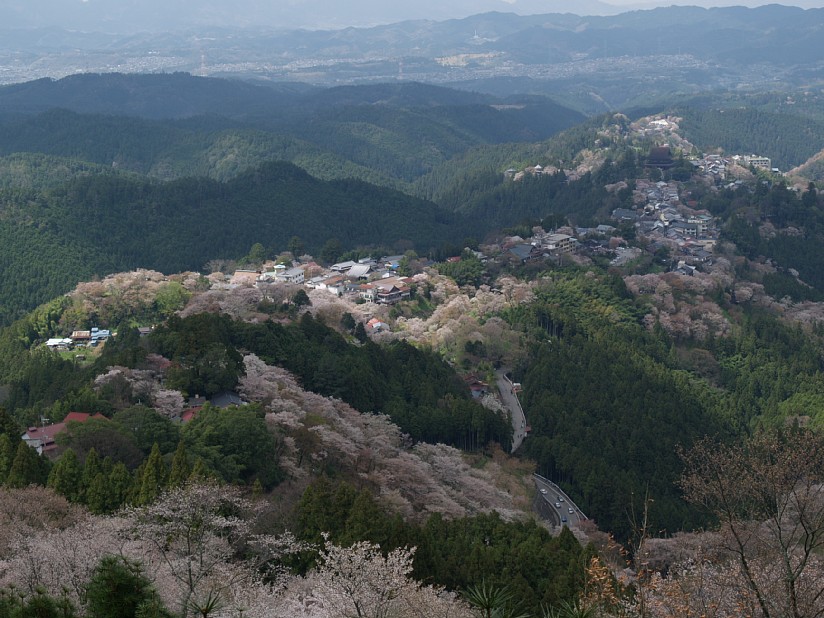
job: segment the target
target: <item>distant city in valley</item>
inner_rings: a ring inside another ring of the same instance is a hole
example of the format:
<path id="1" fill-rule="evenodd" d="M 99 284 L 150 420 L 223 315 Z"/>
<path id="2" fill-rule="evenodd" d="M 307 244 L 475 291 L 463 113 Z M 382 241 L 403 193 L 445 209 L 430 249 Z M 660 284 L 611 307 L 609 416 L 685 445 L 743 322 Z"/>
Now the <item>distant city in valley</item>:
<path id="1" fill-rule="evenodd" d="M 675 92 L 690 93 L 711 90 L 813 86 L 824 82 L 824 70 L 819 61 L 824 44 L 818 32 L 824 22 L 824 9 L 807 11 L 775 5 L 754 9 L 667 8 L 599 17 L 581 17 L 569 14 L 523 15 L 490 13 L 449 21 L 411 21 L 368 28 L 333 30 L 272 30 L 204 27 L 179 33 L 140 32 L 128 36 L 46 28 L 2 31 L 4 44 L 0 50 L 0 85 L 46 78 L 59 78 L 80 73 L 131 73 L 188 72 L 194 75 L 327 85 L 405 81 L 451 84 L 473 89 L 540 93 L 588 89 L 593 100 L 603 97 L 603 109 L 618 109 L 629 101 L 611 92 L 619 81 L 624 90 L 643 84 L 644 96 Z"/>

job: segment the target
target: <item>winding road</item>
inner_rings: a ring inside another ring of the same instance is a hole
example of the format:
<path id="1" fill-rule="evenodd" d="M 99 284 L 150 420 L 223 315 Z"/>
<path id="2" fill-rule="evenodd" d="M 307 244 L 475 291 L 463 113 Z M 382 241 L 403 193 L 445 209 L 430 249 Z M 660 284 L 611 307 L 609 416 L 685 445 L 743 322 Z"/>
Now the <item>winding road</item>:
<path id="1" fill-rule="evenodd" d="M 535 508 L 543 518 L 549 520 L 556 526 L 576 526 L 587 517 L 560 487 L 548 479 L 537 474 L 533 474 L 536 488 Z M 526 436 L 526 417 L 508 374 L 508 368 L 501 368 L 496 371 L 496 382 L 502 401 L 510 413 L 513 427 L 512 453 L 518 449 Z"/>
<path id="2" fill-rule="evenodd" d="M 526 418 L 524 412 L 518 399 L 514 392 L 512 383 L 507 376 L 508 368 L 501 368 L 496 371 L 496 382 L 502 401 L 510 413 L 513 427 L 513 435 L 511 452 L 515 452 L 520 446 L 526 436 Z"/>
<path id="3" fill-rule="evenodd" d="M 551 521 L 557 526 L 576 526 L 582 521 L 588 519 L 581 509 L 555 483 L 537 474 L 532 474 L 540 500 L 536 500 L 536 509 L 542 517 Z"/>

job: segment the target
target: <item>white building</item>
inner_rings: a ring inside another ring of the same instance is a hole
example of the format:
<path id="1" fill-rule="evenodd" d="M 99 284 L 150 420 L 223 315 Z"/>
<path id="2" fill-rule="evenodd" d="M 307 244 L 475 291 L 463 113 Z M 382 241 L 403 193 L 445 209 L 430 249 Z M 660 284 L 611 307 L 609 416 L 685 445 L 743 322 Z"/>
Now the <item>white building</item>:
<path id="1" fill-rule="evenodd" d="M 277 273 L 275 276 L 276 280 L 290 283 L 301 284 L 304 282 L 304 269 L 299 267 L 294 267 Z"/>

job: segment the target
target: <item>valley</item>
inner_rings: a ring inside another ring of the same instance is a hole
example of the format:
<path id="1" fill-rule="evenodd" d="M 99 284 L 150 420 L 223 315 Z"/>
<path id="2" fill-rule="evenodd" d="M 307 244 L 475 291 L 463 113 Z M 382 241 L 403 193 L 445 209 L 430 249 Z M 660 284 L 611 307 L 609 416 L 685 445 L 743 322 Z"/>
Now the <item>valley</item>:
<path id="1" fill-rule="evenodd" d="M 822 10 L 773 6 L 756 9 L 659 8 L 609 17 L 480 15 L 465 19 L 335 31 L 223 34 L 185 46 L 178 35 L 136 35 L 122 51 L 117 37 L 88 34 L 76 57 L 63 52 L 81 35 L 67 33 L 37 58 L 42 80 L 19 57 L 0 85 L 0 616 L 89 617 L 521 617 L 812 616 L 821 614 L 824 454 L 824 203 L 819 172 L 824 143 L 824 115 L 816 28 Z"/>

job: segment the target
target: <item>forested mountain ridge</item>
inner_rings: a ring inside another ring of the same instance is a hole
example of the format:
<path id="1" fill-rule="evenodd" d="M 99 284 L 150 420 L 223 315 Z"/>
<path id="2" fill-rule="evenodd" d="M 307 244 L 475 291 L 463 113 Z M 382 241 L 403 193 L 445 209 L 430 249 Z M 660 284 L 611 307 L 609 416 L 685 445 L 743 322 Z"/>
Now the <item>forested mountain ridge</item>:
<path id="1" fill-rule="evenodd" d="M 302 98 L 314 89 L 297 84 L 288 84 L 270 87 L 238 80 L 205 79 L 182 73 L 173 73 L 157 75 L 129 75 L 113 73 L 108 75 L 92 74 L 81 74 L 58 80 L 44 79 L 3 86 L 0 90 L 0 109 L 5 114 L 24 114 L 41 113 L 50 109 L 60 108 L 82 113 L 127 115 L 153 119 L 190 117 L 200 115 L 211 115 L 233 117 L 274 113 Z"/>
<path id="2" fill-rule="evenodd" d="M 417 246 L 424 254 L 446 242 L 457 243 L 477 225 L 416 198 L 354 180 L 321 181 L 288 163 L 271 163 L 222 183 L 200 177 L 161 184 L 120 175 L 81 176 L 41 192 L 11 188 L 2 192 L 0 234 L 3 238 L 2 299 L 6 320 L 16 316 L 22 307 L 33 306 L 69 289 L 79 280 L 135 267 L 148 267 L 170 272 L 201 269 L 208 260 L 222 257 L 236 259 L 245 254 L 256 241 L 273 250 L 283 250 L 294 235 L 303 238 L 307 250 L 319 255 L 326 242 L 336 239 L 342 250 L 365 246 Z"/>
<path id="3" fill-rule="evenodd" d="M 498 98 L 420 84 L 380 85 L 303 90 L 241 83 L 235 90 L 229 80 L 199 78 L 182 74 L 163 76 L 114 75 L 78 75 L 54 82 L 48 80 L 0 88 L 2 153 L 33 152 L 74 157 L 166 179 L 204 175 L 222 180 L 270 159 L 290 160 L 323 179 L 355 177 L 399 189 L 453 157 L 479 145 L 539 141 L 583 121 L 583 116 L 544 97 Z"/>
<path id="4" fill-rule="evenodd" d="M 354 107 L 365 111 L 373 108 L 378 114 L 383 109 L 452 110 L 449 119 L 454 125 L 479 132 L 497 129 L 493 126 L 456 112 L 480 106 L 496 107 L 498 118 L 520 123 L 520 130 L 530 133 L 546 132 L 551 122 L 555 122 L 554 133 L 583 119 L 581 114 L 555 103 L 547 97 L 527 96 L 498 97 L 421 83 L 381 84 L 326 88 L 311 88 L 297 84 L 270 84 L 237 80 L 198 77 L 184 73 L 161 75 L 140 75 L 109 73 L 76 75 L 57 80 L 42 80 L 0 87 L 0 113 L 4 116 L 32 115 L 54 109 L 64 109 L 78 113 L 137 117 L 156 120 L 190 118 L 201 116 L 230 119 L 235 122 L 258 128 L 285 130 L 300 130 L 299 123 Z M 540 112 L 556 118 L 542 118 Z M 437 114 L 430 119 L 437 122 Z"/>
<path id="5" fill-rule="evenodd" d="M 239 127 L 237 123 L 224 118 L 200 118 L 185 122 L 82 114 L 56 109 L 29 117 L 16 117 L 0 124 L 2 139 L 1 153 L 5 155 L 35 153 L 69 158 L 108 167 L 114 171 L 132 172 L 162 181 L 198 176 L 224 181 L 268 161 L 290 161 L 320 179 L 357 178 L 385 186 L 400 184 L 379 172 L 353 163 L 345 158 L 303 140 L 262 130 Z"/>
<path id="6" fill-rule="evenodd" d="M 172 122 L 82 115 L 56 110 L 1 126 L 5 151 L 38 150 L 73 158 L 53 168 L 54 161 L 18 153 L 6 160 L 4 236 L 8 238 L 9 257 L 3 274 L 8 297 L 29 308 L 85 277 L 139 266 L 171 271 L 200 267 L 222 246 L 224 257 L 237 258 L 255 242 L 280 249 L 294 234 L 308 240 L 307 248 L 316 254 L 329 238 L 342 238 L 338 224 L 343 212 L 357 212 L 366 217 L 353 220 L 347 248 L 409 241 L 423 253 L 472 236 L 480 239 L 497 228 L 540 219 L 550 212 L 567 216 L 580 225 L 607 219 L 612 209 L 627 204 L 628 194 L 607 194 L 603 186 L 634 177 L 642 164 L 636 151 L 648 147 L 650 139 L 631 137 L 626 116 L 611 115 L 595 118 L 546 141 L 490 146 L 449 124 L 428 131 L 440 147 L 411 139 L 427 122 L 428 114 L 452 114 L 436 106 L 425 112 L 387 107 L 341 107 L 301 130 L 323 146 L 258 130 L 225 127 L 234 122 L 215 118 Z M 263 222 L 264 239 L 239 227 L 239 233 L 217 238 L 207 226 L 193 233 L 186 223 L 199 215 L 238 208 L 239 219 L 265 206 L 261 213 L 278 214 L 279 228 L 271 218 Z M 245 171 L 269 158 L 291 159 L 319 178 L 358 177 L 383 185 L 395 186 L 436 201 L 440 208 L 351 181 L 318 182 L 283 165 L 267 165 L 263 174 Z M 46 284 L 42 293 L 27 284 L 33 269 L 28 247 L 36 245 L 70 267 L 58 273 L 40 261 L 38 279 Z M 514 184 L 502 172 L 511 166 L 520 169 L 539 163 L 565 169 L 554 176 L 545 175 Z M 128 170 L 162 180 L 199 173 L 221 181 L 182 179 L 166 186 L 121 173 Z M 292 208 L 310 200 L 318 210 L 319 223 L 311 225 Z M 133 246 L 136 237 L 126 229 L 144 229 L 144 237 L 159 239 L 152 247 Z M 290 181 L 260 184 L 255 180 L 282 172 Z M 112 233 L 99 233 L 86 222 L 100 218 Z M 757 132 L 743 145 L 757 147 L 766 138 Z M 707 143 L 721 135 L 716 131 L 703 131 Z M 405 213 L 390 225 L 394 207 Z M 384 223 L 393 232 L 379 240 Z M 313 187 L 301 193 L 289 191 L 301 185 Z M 18 315 L 6 300 L 6 315 Z M 167 260 L 188 251 L 191 258 Z M 183 250 L 182 239 L 190 239 L 191 249 Z M 100 242 L 105 258 L 94 256 Z M 80 176 L 63 187 L 60 180 Z M 164 225 L 153 226 L 156 217 L 162 217 Z M 101 167 L 89 166 L 81 161 L 96 161 Z M 382 90 L 372 87 L 367 99 Z M 359 135 L 359 140 L 344 139 L 345 135 Z M 724 113 L 715 113 L 723 127 Z M 781 154 L 771 148 L 761 154 Z"/>
<path id="7" fill-rule="evenodd" d="M 129 172 L 114 169 L 110 166 L 89 162 L 88 158 L 84 159 L 29 153 L 16 153 L 0 157 L 0 189 L 25 190 L 40 191 L 57 186 L 81 176 L 118 175 L 129 175 Z"/>
<path id="8" fill-rule="evenodd" d="M 185 446 L 223 479 L 270 488 L 284 476 L 346 469 L 368 477 L 394 513 L 415 514 L 409 480 L 424 488 L 426 473 L 401 476 L 397 459 L 412 465 L 393 429 L 378 418 L 361 425 L 354 410 L 385 412 L 416 440 L 415 457 L 438 471 L 450 490 L 438 489 L 438 507 L 455 514 L 477 508 L 470 497 L 477 480 L 447 450 L 424 443 L 443 439 L 479 451 L 488 437 L 506 443 L 490 415 L 477 413 L 432 349 L 456 366 L 492 374 L 495 362 L 515 367 L 532 433 L 523 447 L 542 472 L 562 484 L 589 515 L 624 540 L 638 532 L 630 514 L 645 508 L 645 526 L 669 532 L 710 525 L 713 518 L 691 501 L 679 481 L 686 470 L 678 449 L 700 448 L 707 433 L 722 443 L 715 450 L 733 448 L 760 427 L 786 428 L 805 423 L 817 430 L 824 418 L 821 401 L 822 339 L 814 318 L 815 298 L 796 303 L 784 299 L 821 284 L 792 247 L 806 237 L 782 232 L 798 224 L 811 239 L 818 234 L 821 197 L 813 187 L 796 194 L 781 183 L 752 178 L 730 186 L 710 184 L 683 161 L 664 173 L 679 177 L 678 192 L 727 223 L 711 264 L 691 274 L 671 270 L 628 225 L 596 244 L 605 252 L 629 241 L 640 254 L 639 262 L 616 264 L 595 252 L 530 264 L 506 263 L 506 240 L 484 246 L 485 264 L 471 251 L 441 270 L 465 283 L 463 290 L 432 270 L 418 276 L 420 296 L 395 308 L 365 308 L 318 290 L 289 306 L 265 301 L 262 291 L 248 287 L 225 289 L 221 275 L 207 292 L 202 278 L 136 274 L 125 283 L 93 282 L 41 309 L 2 334 L 6 403 L 26 421 L 46 409 L 52 417 L 79 408 L 111 414 L 127 434 L 133 415 L 155 418 L 158 410 L 178 410 L 184 394 L 209 393 L 235 385 L 268 412 L 253 407 L 235 413 L 237 422 L 263 436 L 262 416 L 285 437 L 277 469 L 260 468 L 247 458 L 214 458 L 237 444 L 227 415 L 210 410 L 181 433 Z M 633 191 L 603 186 L 642 180 L 648 188 L 663 174 L 627 154 L 618 158 L 622 142 L 612 138 L 648 126 L 613 116 L 590 128 L 606 146 L 591 173 L 550 191 L 552 173 L 509 182 L 507 192 L 556 198 L 584 216 L 602 216 L 610 201 L 629 202 Z M 348 540 L 372 538 L 391 548 L 410 532 L 379 517 L 365 496 L 352 508 L 346 496 L 320 486 L 302 505 L 317 523 L 305 528 L 309 537 L 345 514 L 347 525 L 336 532 Z M 125 322 L 123 333 L 106 346 L 99 362 L 61 361 L 42 348 L 31 354 L 25 346 L 93 323 Z M 268 196 L 271 182 L 317 183 L 298 169 L 279 163 L 280 178 L 265 167 L 224 184 L 192 180 L 144 185 L 126 204 L 147 203 L 165 217 L 172 215 L 152 200 L 155 188 L 190 194 L 198 202 L 218 187 L 259 184 Z M 57 199 L 73 193 L 106 223 L 102 197 L 134 193 L 132 180 L 84 177 L 48 191 Z M 163 461 L 143 435 L 136 435 L 147 467 L 130 477 L 133 489 L 111 500 L 150 500 L 148 461 Z M 532 603 L 559 601 L 558 592 L 524 574 L 519 586 Z M 376 314 L 392 328 L 359 345 L 351 325 Z M 143 342 L 129 326 L 129 319 L 158 326 Z M 87 432 L 77 430 L 76 446 L 88 455 L 89 435 L 104 430 L 92 424 Z M 175 440 L 159 432 L 167 460 L 172 458 Z M 138 391 L 156 410 L 132 410 Z M 331 400 L 296 389 L 295 377 Z M 564 218 L 550 215 L 543 224 L 555 230 Z M 462 470 L 460 481 L 446 475 L 444 465 Z M 500 508 L 506 496 L 487 487 Z M 551 213 L 553 204 L 545 200 L 540 215 Z M 815 262 L 815 251 L 804 251 L 804 260 Z M 525 224 L 517 230 L 527 235 L 537 231 Z M 186 199 L 175 197 L 169 204 L 186 206 Z M 61 203 L 41 203 L 44 213 Z M 386 522 L 379 530 L 362 522 Z"/>

